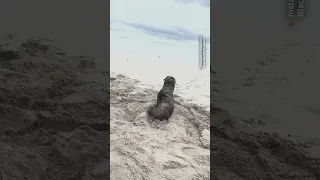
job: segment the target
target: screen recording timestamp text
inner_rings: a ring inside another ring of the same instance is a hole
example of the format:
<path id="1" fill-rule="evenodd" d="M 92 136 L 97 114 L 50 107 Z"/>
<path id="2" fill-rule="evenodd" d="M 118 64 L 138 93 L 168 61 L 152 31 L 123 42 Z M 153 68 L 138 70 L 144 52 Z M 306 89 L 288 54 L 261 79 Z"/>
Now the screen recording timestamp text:
<path id="1" fill-rule="evenodd" d="M 206 42 L 207 44 L 206 38 L 205 38 L 201 35 L 199 38 L 199 67 L 201 71 L 202 69 L 206 68 L 206 63 L 207 65 L 206 60 L 207 62 L 206 57 Z"/>

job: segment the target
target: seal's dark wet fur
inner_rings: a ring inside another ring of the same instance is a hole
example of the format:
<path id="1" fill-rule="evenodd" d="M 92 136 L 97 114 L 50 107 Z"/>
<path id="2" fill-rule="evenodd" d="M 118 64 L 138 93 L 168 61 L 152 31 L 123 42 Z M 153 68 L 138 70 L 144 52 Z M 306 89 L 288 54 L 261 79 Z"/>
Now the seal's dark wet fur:
<path id="1" fill-rule="evenodd" d="M 149 107 L 148 112 L 149 116 L 153 117 L 154 119 L 163 120 L 168 120 L 171 116 L 174 110 L 174 103 L 173 92 L 175 87 L 176 81 L 174 77 L 168 76 L 164 79 L 164 84 L 162 88 L 159 92 L 157 98 L 157 104 Z"/>

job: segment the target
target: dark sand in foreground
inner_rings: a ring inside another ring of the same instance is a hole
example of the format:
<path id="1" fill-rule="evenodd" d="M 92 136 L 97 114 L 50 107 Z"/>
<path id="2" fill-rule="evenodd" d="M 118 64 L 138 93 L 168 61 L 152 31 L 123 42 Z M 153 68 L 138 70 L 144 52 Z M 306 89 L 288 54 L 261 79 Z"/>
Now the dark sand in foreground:
<path id="1" fill-rule="evenodd" d="M 107 79 L 109 75 L 102 67 L 98 68 L 98 62 L 93 58 L 82 56 L 69 56 L 62 50 L 52 45 L 50 40 L 33 38 L 26 41 L 19 42 L 13 34 L 3 37 L 0 49 L 0 129 L 1 136 L 0 141 L 0 179 L 10 180 L 27 179 L 37 180 L 98 179 L 104 180 L 108 176 L 109 158 L 108 140 L 109 128 L 109 100 Z"/>

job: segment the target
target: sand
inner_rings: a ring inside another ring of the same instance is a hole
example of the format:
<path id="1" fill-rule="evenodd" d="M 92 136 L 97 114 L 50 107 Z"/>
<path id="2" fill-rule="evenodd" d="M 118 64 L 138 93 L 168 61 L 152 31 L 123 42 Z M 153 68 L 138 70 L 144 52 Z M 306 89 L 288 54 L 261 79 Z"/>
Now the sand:
<path id="1" fill-rule="evenodd" d="M 276 132 L 271 133 L 263 130 L 264 122 L 254 119 L 247 120 L 234 118 L 224 110 L 220 108 L 211 108 L 211 117 L 214 121 L 211 126 L 212 131 L 211 144 L 211 179 L 218 180 L 271 180 L 285 180 L 289 179 L 310 180 L 314 180 L 319 179 L 320 175 L 320 159 L 307 152 L 306 149 L 313 145 L 305 142 L 298 142 L 290 137 L 282 137 Z"/>
<path id="2" fill-rule="evenodd" d="M 50 50 L 44 53 L 39 50 L 38 41 L 33 41 L 17 52 L 15 48 L 21 48 L 21 41 L 7 37 L 2 40 L 0 64 L 0 134 L 0 179 L 37 179 L 41 180 L 64 179 L 108 179 L 109 168 L 109 150 L 111 154 L 111 179 L 209 179 L 209 160 L 211 160 L 211 180 L 293 180 L 313 180 L 320 179 L 319 163 L 319 114 L 318 95 L 319 89 L 317 85 L 319 64 L 318 60 L 319 46 L 316 5 L 317 1 L 312 1 L 314 9 L 312 16 L 304 21 L 299 21 L 296 28 L 287 30 L 287 21 L 282 18 L 283 8 L 275 1 L 251 1 L 247 4 L 241 1 L 224 1 L 213 1 L 213 16 L 215 37 L 211 63 L 213 67 L 211 91 L 211 134 L 208 132 L 208 113 L 206 108 L 193 105 L 180 93 L 176 94 L 177 110 L 169 123 L 151 122 L 145 115 L 145 107 L 155 101 L 158 88 L 121 75 L 112 75 L 114 88 L 111 92 L 111 131 L 108 133 L 109 101 L 109 88 L 107 67 L 100 64 L 98 60 L 82 56 L 71 57 L 59 48 L 50 46 Z M 37 21 L 25 21 L 34 25 L 22 25 L 15 29 L 34 28 Z M 211 156 L 209 159 L 208 138 L 211 135 Z M 57 34 L 64 32 L 70 27 L 63 26 Z M 49 40 L 42 39 L 40 44 L 52 44 Z M 58 26 L 49 26 L 53 21 L 47 21 L 48 29 L 53 29 Z M 108 137 L 111 133 L 111 149 L 108 148 Z M 98 37 L 89 44 L 93 44 L 98 38 L 102 42 L 104 38 Z M 5 48 L 11 50 L 3 54 Z M 89 35 L 85 41 L 93 38 Z M 103 28 L 95 28 L 105 32 Z M 79 25 L 80 30 L 85 29 Z M 30 53 L 25 52 L 25 47 Z M 78 38 L 71 40 L 76 42 Z"/>
<path id="3" fill-rule="evenodd" d="M 253 179 L 320 179 L 319 172 L 319 145 L 320 140 L 319 125 L 319 87 L 317 83 L 319 75 L 319 25 L 315 22 L 319 17 L 319 11 L 315 8 L 319 2 L 314 0 L 307 1 L 309 5 L 306 10 L 308 14 L 305 19 L 296 21 L 296 26 L 288 27 L 289 20 L 285 16 L 286 9 L 284 1 L 259 1 L 249 0 L 245 2 L 233 0 L 212 1 L 212 14 L 214 44 L 211 55 L 211 64 L 215 75 L 211 77 L 212 84 L 211 95 L 212 105 L 222 109 L 217 112 L 211 112 L 212 135 L 211 148 L 214 148 L 212 157 L 212 179 Z M 231 118 L 221 119 L 217 114 L 229 114 Z"/>
<path id="4" fill-rule="evenodd" d="M 316 62 L 310 62 L 303 59 L 292 61 L 291 54 L 303 47 L 294 41 L 292 44 L 286 44 L 279 48 L 271 48 L 265 50 L 265 59 L 247 66 L 237 75 L 236 79 L 229 79 L 219 74 L 220 71 L 213 68 L 211 77 L 212 83 L 211 90 L 211 130 L 212 134 L 211 141 L 211 178 L 218 180 L 225 180 L 229 179 L 236 180 L 280 179 L 315 180 L 320 178 L 319 139 L 317 122 L 319 115 L 316 103 L 311 105 L 311 99 L 306 99 L 311 96 L 316 97 L 312 88 L 309 93 L 302 96 L 297 96 L 302 85 L 306 88 L 309 86 L 306 79 L 312 79 L 312 75 L 316 71 L 311 64 Z M 296 63 L 300 69 L 291 68 L 285 70 L 286 65 Z M 313 51 L 317 50 L 317 46 L 313 46 Z M 310 103 L 306 106 L 304 103 Z"/>
<path id="5" fill-rule="evenodd" d="M 51 180 L 70 179 L 108 179 L 109 167 L 111 179 L 210 179 L 210 113 L 207 107 L 190 103 L 190 99 L 185 99 L 175 93 L 176 107 L 175 112 L 169 122 L 153 121 L 146 116 L 146 110 L 149 105 L 156 102 L 157 89 L 151 84 L 141 82 L 119 74 L 111 74 L 111 89 L 109 90 L 108 79 L 109 75 L 103 63 L 96 59 L 84 56 L 70 56 L 56 45 L 50 39 L 30 38 L 21 39 L 14 35 L 6 35 L 2 40 L 0 55 L 1 68 L 0 105 L 1 122 L 0 127 L 0 157 L 1 161 L 0 170 L 0 177 L 7 180 L 28 179 Z M 109 132 L 109 114 L 111 118 Z M 109 150 L 109 133 L 111 141 Z M 177 92 L 182 90 L 177 86 Z"/>
<path id="6" fill-rule="evenodd" d="M 9 180 L 27 179 L 32 180 L 40 180 L 97 179 L 106 180 L 109 172 L 109 151 L 108 144 L 109 124 L 107 120 L 109 116 L 109 108 L 108 81 L 106 80 L 109 75 L 103 68 L 108 69 L 100 66 L 98 61 L 92 58 L 83 56 L 76 56 L 70 57 L 67 53 L 55 46 L 50 40 L 34 38 L 20 39 L 13 35 L 7 35 L 1 40 L 0 55 L 0 134 L 0 179 Z"/>
<path id="7" fill-rule="evenodd" d="M 110 179 L 182 179 L 251 180 L 280 179 L 315 180 L 320 178 L 320 172 L 317 142 L 297 137 L 280 128 L 272 129 L 280 122 L 287 121 L 275 118 L 271 115 L 256 116 L 248 110 L 241 114 L 237 111 L 230 113 L 235 104 L 244 110 L 249 108 L 231 92 L 233 83 L 213 68 L 211 75 L 212 87 L 212 98 L 210 113 L 207 108 L 184 97 L 187 89 L 183 89 L 184 84 L 179 85 L 175 94 L 176 110 L 168 122 L 161 122 L 150 119 L 146 114 L 147 107 L 156 101 L 157 88 L 151 84 L 111 72 L 110 87 L 106 79 L 110 76 L 100 61 L 86 56 L 70 56 L 46 39 L 15 40 L 15 36 L 5 36 L 2 41 L 0 56 L 1 63 L 0 110 L 1 119 L 0 130 L 1 135 L 0 142 L 0 178 L 9 180 L 24 179 L 55 180 L 66 179 L 107 179 L 110 166 Z M 276 70 L 278 61 L 266 61 L 265 66 L 258 63 L 243 69 L 243 73 L 239 77 L 253 76 L 257 80 L 238 81 L 243 94 L 258 83 L 267 84 L 263 80 L 266 75 L 263 68 L 273 66 Z M 286 83 L 285 78 L 280 80 L 273 77 L 266 82 L 277 83 Z M 306 112 L 317 114 L 316 107 L 303 107 Z M 274 48 L 271 52 L 282 54 L 284 50 Z M 298 46 L 296 44 L 286 45 L 287 51 Z M 198 85 L 197 79 L 191 79 L 190 85 Z M 109 111 L 110 113 L 110 133 L 109 130 Z"/>
<path id="8" fill-rule="evenodd" d="M 170 179 L 175 180 L 210 179 L 210 114 L 205 107 L 185 102 L 183 98 L 175 94 L 175 110 L 169 121 L 161 121 L 150 119 L 147 115 L 146 111 L 148 106 L 156 102 L 157 90 L 153 88 L 151 84 L 147 84 L 127 77 L 122 74 L 111 74 L 110 117 L 110 151 L 111 157 L 110 161 L 111 169 L 111 180 L 132 179 L 146 179 L 151 180 Z"/>
<path id="9" fill-rule="evenodd" d="M 309 43 L 301 41 L 295 41 L 276 47 L 263 49 L 264 57 L 245 66 L 240 66 L 238 74 L 234 73 L 234 79 L 221 75 L 222 69 L 212 68 L 211 77 L 212 84 L 211 89 L 211 154 L 211 179 L 220 180 L 286 180 L 290 179 L 305 180 L 315 180 L 320 179 L 319 136 L 318 128 L 319 112 L 316 101 L 317 87 L 312 85 L 310 81 L 317 72 L 317 64 L 316 59 L 305 59 L 302 55 L 298 56 L 297 52 L 306 52 L 303 48 L 307 47 L 310 52 L 317 53 L 318 47 Z"/>

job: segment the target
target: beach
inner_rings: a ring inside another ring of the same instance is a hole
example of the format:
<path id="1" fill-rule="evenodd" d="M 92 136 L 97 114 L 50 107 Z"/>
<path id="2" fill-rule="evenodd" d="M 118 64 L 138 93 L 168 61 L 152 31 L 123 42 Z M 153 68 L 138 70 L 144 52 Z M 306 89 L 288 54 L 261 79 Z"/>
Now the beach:
<path id="1" fill-rule="evenodd" d="M 146 112 L 148 107 L 156 102 L 156 98 L 157 90 L 152 87 L 152 85 L 120 74 L 111 74 L 110 114 L 110 171 L 110 175 L 111 179 L 188 179 L 210 179 L 210 113 L 205 108 L 198 105 L 185 102 L 183 98 L 174 93 L 175 103 L 175 109 L 173 114 L 169 121 L 161 121 L 148 117 Z"/>
<path id="2" fill-rule="evenodd" d="M 210 71 L 209 67 L 200 70 L 198 63 L 198 43 L 178 43 L 173 41 L 174 45 L 164 45 L 151 42 L 156 41 L 170 43 L 160 38 L 149 38 L 144 41 L 140 38 L 124 39 L 118 34 L 113 32 L 111 37 L 110 58 L 111 75 L 110 88 L 110 153 L 111 179 L 151 179 L 184 179 L 210 179 Z M 167 76 L 173 76 L 176 80 L 176 85 L 174 91 L 175 108 L 172 117 L 167 121 L 161 121 L 150 118 L 147 114 L 148 107 L 156 102 L 158 91 L 162 88 L 164 80 Z"/>

